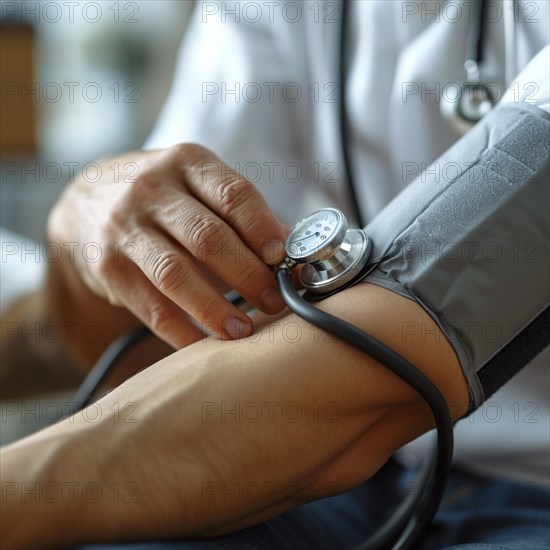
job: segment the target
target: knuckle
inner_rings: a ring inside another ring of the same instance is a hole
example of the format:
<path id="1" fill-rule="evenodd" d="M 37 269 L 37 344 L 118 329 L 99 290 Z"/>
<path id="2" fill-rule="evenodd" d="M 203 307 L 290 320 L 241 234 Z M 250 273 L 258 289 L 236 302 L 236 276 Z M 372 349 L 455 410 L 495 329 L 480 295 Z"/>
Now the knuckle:
<path id="1" fill-rule="evenodd" d="M 178 164 L 183 163 L 181 162 L 192 164 L 196 161 L 200 161 L 202 159 L 213 155 L 208 149 L 196 143 L 178 143 L 167 150 L 172 159 Z"/>
<path id="2" fill-rule="evenodd" d="M 128 193 L 127 189 L 123 189 L 115 194 L 104 206 L 103 213 L 99 227 L 99 231 L 104 242 L 115 241 L 121 237 L 126 231 L 129 225 L 128 209 L 133 207 L 128 200 Z"/>
<path id="3" fill-rule="evenodd" d="M 143 170 L 138 177 L 131 181 L 125 182 L 122 189 L 119 194 L 117 200 L 113 201 L 114 208 L 111 211 L 111 218 L 114 214 L 119 217 L 120 221 L 124 224 L 124 218 L 128 218 L 128 214 L 141 211 L 150 206 L 152 198 L 158 198 L 158 194 L 162 189 L 163 183 L 161 179 L 148 170 Z"/>
<path id="4" fill-rule="evenodd" d="M 246 264 L 239 273 L 236 282 L 237 288 L 240 288 L 244 289 L 249 288 L 252 283 L 257 275 L 257 270 L 255 265 L 251 264 Z"/>
<path id="5" fill-rule="evenodd" d="M 117 267 L 115 262 L 108 258 L 103 258 L 98 262 L 96 263 L 95 268 L 97 274 L 100 279 L 107 282 L 113 280 L 117 272 Z"/>
<path id="6" fill-rule="evenodd" d="M 105 292 L 107 300 L 109 304 L 115 307 L 125 307 L 125 302 L 113 288 L 108 284 L 105 288 Z"/>
<path id="7" fill-rule="evenodd" d="M 183 174 L 186 181 L 193 181 L 203 186 L 207 186 L 219 180 L 223 162 L 210 150 L 196 143 L 182 143 L 172 147 L 169 153 L 172 164 L 178 171 Z"/>
<path id="8" fill-rule="evenodd" d="M 174 145 L 169 148 L 170 152 L 175 156 L 180 157 L 185 157 L 195 153 L 203 151 L 204 149 L 203 147 L 195 143 L 183 142 L 185 143 L 179 143 Z"/>
<path id="9" fill-rule="evenodd" d="M 197 306 L 196 313 L 198 320 L 203 321 L 209 321 L 213 319 L 216 313 L 219 309 L 219 305 L 218 298 L 215 294 L 207 294 L 201 301 L 199 305 Z"/>
<path id="10" fill-rule="evenodd" d="M 152 261 L 152 276 L 153 282 L 158 289 L 165 294 L 174 292 L 187 285 L 188 277 L 187 272 L 178 257 L 172 253 L 167 251 L 159 254 Z"/>
<path id="11" fill-rule="evenodd" d="M 115 200 L 106 210 L 105 220 L 102 229 L 106 239 L 115 239 L 127 229 L 128 217 L 124 212 L 125 208 L 121 200 Z"/>
<path id="12" fill-rule="evenodd" d="M 173 324 L 175 319 L 175 314 L 169 307 L 161 302 L 155 302 L 150 304 L 146 312 L 146 323 L 156 334 L 162 334 L 168 331 Z"/>
<path id="13" fill-rule="evenodd" d="M 221 222 L 211 217 L 197 217 L 194 221 L 190 223 L 188 230 L 188 235 L 189 249 L 193 256 L 202 261 L 206 258 L 213 248 L 219 247 L 224 235 L 224 230 Z"/>
<path id="14" fill-rule="evenodd" d="M 236 209 L 241 209 L 249 202 L 252 197 L 251 188 L 251 184 L 245 179 L 237 173 L 229 173 L 225 174 L 218 187 L 218 203 L 223 214 L 228 216 L 234 214 Z"/>
<path id="15" fill-rule="evenodd" d="M 131 212 L 136 212 L 138 208 L 138 203 L 135 193 L 126 188 L 124 191 L 117 194 L 106 208 L 102 228 L 106 235 L 114 237 L 125 233 L 129 226 L 131 216 L 128 214 Z"/>
<path id="16" fill-rule="evenodd" d="M 89 289 L 97 295 L 105 298 L 110 305 L 117 307 L 125 307 L 124 297 L 120 291 L 118 272 L 110 262 L 106 262 L 105 266 L 97 264 L 93 267 L 96 271 L 92 273 L 88 272 L 82 273 L 83 279 Z"/>

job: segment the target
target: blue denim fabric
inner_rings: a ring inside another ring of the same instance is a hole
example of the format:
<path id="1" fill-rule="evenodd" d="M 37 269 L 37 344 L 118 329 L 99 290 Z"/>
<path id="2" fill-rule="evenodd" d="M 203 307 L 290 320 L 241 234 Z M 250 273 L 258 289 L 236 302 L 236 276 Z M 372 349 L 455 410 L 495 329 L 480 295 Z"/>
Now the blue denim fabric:
<path id="1" fill-rule="evenodd" d="M 262 524 L 227 535 L 210 539 L 166 542 L 151 542 L 127 544 L 88 545 L 77 550 L 209 550 L 220 549 L 243 550 L 280 550 L 341 549 L 352 548 L 372 533 L 401 501 L 405 493 L 412 488 L 410 475 L 394 461 L 390 461 L 373 479 L 341 495 L 309 503 Z M 520 483 L 486 478 L 453 469 L 448 482 L 446 494 L 437 515 L 418 550 L 550 550 L 550 492 L 533 483 Z"/>

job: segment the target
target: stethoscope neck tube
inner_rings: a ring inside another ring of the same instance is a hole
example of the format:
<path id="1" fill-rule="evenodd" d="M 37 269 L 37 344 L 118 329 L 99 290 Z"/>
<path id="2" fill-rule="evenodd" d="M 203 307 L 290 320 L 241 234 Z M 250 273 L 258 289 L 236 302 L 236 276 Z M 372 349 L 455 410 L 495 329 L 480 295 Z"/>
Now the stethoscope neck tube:
<path id="1" fill-rule="evenodd" d="M 311 305 L 295 290 L 289 268 L 283 263 L 276 272 L 276 278 L 284 301 L 291 311 L 307 321 L 360 350 L 385 366 L 416 390 L 429 405 L 434 416 L 437 433 L 437 456 L 431 462 L 420 483 L 422 490 L 401 506 L 396 514 L 369 539 L 353 550 L 382 550 L 390 547 L 401 550 L 412 548 L 434 517 L 444 492 L 447 477 L 452 463 L 453 445 L 453 424 L 445 398 L 427 376 L 398 354 L 373 337 L 349 323 Z"/>

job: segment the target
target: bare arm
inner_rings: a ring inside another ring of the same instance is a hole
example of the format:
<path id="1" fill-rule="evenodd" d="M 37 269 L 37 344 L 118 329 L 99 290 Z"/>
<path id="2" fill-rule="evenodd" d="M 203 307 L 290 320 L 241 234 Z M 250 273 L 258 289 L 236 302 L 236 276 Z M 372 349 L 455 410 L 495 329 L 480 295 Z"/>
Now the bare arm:
<path id="1" fill-rule="evenodd" d="M 203 340 L 183 349 L 133 377 L 97 403 L 103 414 L 98 422 L 86 421 L 86 412 L 43 431 L 2 451 L 3 487 L 70 482 L 77 484 L 73 502 L 48 503 L 44 498 L 22 504 L 19 494 L 5 498 L 4 523 L 7 548 L 52 547 L 96 541 L 197 536 L 226 532 L 267 519 L 311 499 L 339 493 L 374 475 L 393 451 L 431 427 L 432 419 L 415 392 L 375 361 L 340 342 L 334 341 L 291 314 L 262 328 L 257 335 L 240 341 Z M 416 303 L 371 284 L 361 284 L 323 302 L 323 308 L 363 328 L 407 358 L 433 380 L 450 403 L 467 405 L 468 389 L 453 350 L 427 314 Z M 432 338 L 411 337 L 404 341 L 402 325 L 413 322 L 435 330 Z M 93 481 L 101 488 L 102 497 L 97 503 L 83 497 L 82 486 Z M 113 501 L 113 485 L 127 492 L 134 487 L 133 502 Z M 137 423 L 125 422 L 123 405 L 135 402 Z M 253 483 L 260 498 L 245 498 L 242 492 Z M 226 498 L 224 489 L 236 490 L 237 499 Z M 454 418 L 460 417 L 459 407 L 452 406 Z M 111 409 L 122 411 L 116 422 Z M 34 530 L 24 528 L 32 521 Z"/>

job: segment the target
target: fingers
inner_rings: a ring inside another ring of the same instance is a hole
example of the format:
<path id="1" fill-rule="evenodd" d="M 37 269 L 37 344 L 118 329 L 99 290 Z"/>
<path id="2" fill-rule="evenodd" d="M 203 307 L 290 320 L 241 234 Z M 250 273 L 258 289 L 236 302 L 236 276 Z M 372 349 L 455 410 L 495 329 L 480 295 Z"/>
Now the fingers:
<path id="1" fill-rule="evenodd" d="M 122 306 L 129 310 L 157 336 L 175 349 L 180 349 L 203 338 L 203 332 L 193 324 L 186 314 L 152 285 L 143 275 L 137 266 L 130 264 L 125 270 L 115 270 L 109 280 L 109 296 L 117 296 L 110 301 L 116 305 Z"/>
<path id="2" fill-rule="evenodd" d="M 224 163 L 210 151 L 197 145 L 185 145 L 175 149 L 176 163 L 187 188 L 196 198 L 229 224 L 247 245 L 266 263 L 272 265 L 284 259 L 284 241 L 289 231 L 278 219 L 268 206 L 260 192 L 245 178 Z"/>
<path id="3" fill-rule="evenodd" d="M 221 294 L 204 276 L 189 256 L 179 250 L 177 245 L 155 230 L 146 226 L 136 235 L 136 249 L 132 259 L 156 290 L 181 311 L 187 312 L 206 331 L 214 333 L 223 338 L 238 338 L 250 335 L 253 330 L 252 321 Z M 164 312 L 164 302 L 160 311 Z"/>
<path id="4" fill-rule="evenodd" d="M 139 174 L 125 186 L 113 186 L 110 177 L 99 187 L 80 189 L 79 201 L 87 207 L 84 221 L 72 212 L 71 217 L 84 233 L 97 235 L 97 240 L 109 248 L 112 243 L 131 245 L 132 257 L 126 252 L 126 265 L 120 265 L 106 258 L 92 270 L 80 265 L 81 277 L 90 279 L 87 285 L 103 298 L 107 297 L 112 304 L 125 306 L 165 341 L 178 348 L 201 337 L 202 331 L 193 322 L 223 338 L 238 338 L 252 334 L 252 320 L 229 302 L 201 270 L 208 271 L 244 296 L 250 303 L 269 315 L 280 312 L 284 307 L 273 273 L 266 264 L 276 264 L 284 258 L 284 240 L 289 230 L 275 216 L 252 184 L 222 162 L 209 151 L 197 145 L 181 145 L 165 150 L 138 156 L 133 164 L 140 166 Z"/>
<path id="5" fill-rule="evenodd" d="M 251 248 L 246 245 L 232 228 L 197 200 L 172 190 L 173 196 L 168 197 L 158 222 L 163 229 L 176 240 L 195 258 L 211 271 L 226 282 L 230 287 L 236 290 L 251 303 L 266 313 L 279 313 L 284 307 L 273 273 L 258 257 Z"/>

